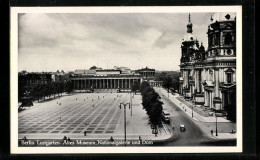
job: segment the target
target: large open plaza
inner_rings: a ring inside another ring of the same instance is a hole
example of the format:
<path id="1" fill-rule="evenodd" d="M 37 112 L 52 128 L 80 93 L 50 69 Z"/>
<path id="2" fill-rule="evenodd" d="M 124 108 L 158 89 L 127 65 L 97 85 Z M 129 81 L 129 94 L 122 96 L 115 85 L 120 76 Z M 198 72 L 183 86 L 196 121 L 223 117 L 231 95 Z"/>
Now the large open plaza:
<path id="1" fill-rule="evenodd" d="M 75 138 L 103 138 L 113 136 L 113 137 L 123 139 L 124 135 L 124 106 L 119 107 L 119 103 L 130 103 L 130 98 L 132 95 L 132 117 L 131 114 L 131 110 L 127 104 L 126 109 L 126 121 L 127 137 L 135 139 L 140 136 L 144 137 L 155 136 L 152 131 L 148 122 L 149 119 L 142 107 L 141 102 L 141 95 L 135 95 L 128 93 L 117 93 L 116 90 L 97 90 L 93 93 L 76 93 L 69 95 L 65 95 L 61 97 L 44 101 L 39 103 L 35 102 L 35 105 L 19 113 L 19 130 L 18 128 L 19 138 L 28 137 L 26 138 L 58 139 L 64 136 L 69 136 Z M 166 133 L 162 133 L 157 137 L 159 138 Z"/>

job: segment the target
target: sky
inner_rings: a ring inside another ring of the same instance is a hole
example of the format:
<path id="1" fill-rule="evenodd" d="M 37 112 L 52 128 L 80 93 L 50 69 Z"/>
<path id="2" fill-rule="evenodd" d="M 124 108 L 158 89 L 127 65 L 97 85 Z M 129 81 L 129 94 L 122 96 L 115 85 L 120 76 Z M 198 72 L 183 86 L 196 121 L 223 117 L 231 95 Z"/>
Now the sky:
<path id="1" fill-rule="evenodd" d="M 25 70 L 29 72 L 53 72 L 58 70 L 71 71 L 78 69 L 88 69 L 93 65 L 106 69 L 110 69 L 116 66 L 123 66 L 128 67 L 133 70 L 147 67 L 162 71 L 174 71 L 179 70 L 182 38 L 186 35 L 187 30 L 186 26 L 188 22 L 188 13 L 65 13 L 50 13 L 46 14 L 38 13 L 33 13 L 19 14 L 18 23 L 18 71 Z M 191 13 L 191 21 L 193 25 L 193 35 L 198 39 L 199 43 L 203 42 L 203 44 L 207 50 L 207 31 L 212 13 Z"/>

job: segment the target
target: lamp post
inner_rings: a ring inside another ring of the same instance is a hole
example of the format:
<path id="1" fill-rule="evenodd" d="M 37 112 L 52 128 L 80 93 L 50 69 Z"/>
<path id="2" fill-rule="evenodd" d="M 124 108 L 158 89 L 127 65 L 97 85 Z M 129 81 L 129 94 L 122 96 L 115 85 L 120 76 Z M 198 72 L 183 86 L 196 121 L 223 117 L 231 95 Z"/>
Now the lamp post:
<path id="1" fill-rule="evenodd" d="M 217 129 L 217 118 L 216 109 L 215 111 L 216 123 L 216 136 L 218 136 Z"/>
<path id="2" fill-rule="evenodd" d="M 193 117 L 193 108 L 195 104 L 194 100 L 193 102 L 192 109 L 192 119 Z"/>
<path id="3" fill-rule="evenodd" d="M 130 90 L 130 103 L 131 113 L 131 117 L 132 115 L 132 92 Z"/>
<path id="4" fill-rule="evenodd" d="M 129 105 L 129 110 L 130 108 L 130 103 L 127 103 L 123 104 L 125 103 L 120 103 L 119 107 L 121 110 L 121 105 L 125 106 L 124 107 L 124 133 L 125 145 L 126 147 L 126 106 Z"/>
<path id="5" fill-rule="evenodd" d="M 192 119 L 193 117 L 193 107 L 196 106 L 196 94 L 197 90 L 196 89 L 194 90 L 193 99 L 192 112 Z"/>

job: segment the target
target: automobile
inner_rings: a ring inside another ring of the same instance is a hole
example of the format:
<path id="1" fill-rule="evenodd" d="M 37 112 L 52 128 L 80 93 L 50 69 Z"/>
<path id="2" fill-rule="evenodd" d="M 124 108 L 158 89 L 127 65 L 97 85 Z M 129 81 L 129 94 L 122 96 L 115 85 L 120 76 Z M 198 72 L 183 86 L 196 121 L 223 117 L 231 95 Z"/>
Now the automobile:
<path id="1" fill-rule="evenodd" d="M 168 110 L 163 110 L 162 115 L 162 119 L 165 123 L 169 124 L 170 122 L 170 112 L 166 111 Z"/>
<path id="2" fill-rule="evenodd" d="M 180 131 L 183 132 L 185 131 L 185 127 L 184 124 L 180 124 Z"/>

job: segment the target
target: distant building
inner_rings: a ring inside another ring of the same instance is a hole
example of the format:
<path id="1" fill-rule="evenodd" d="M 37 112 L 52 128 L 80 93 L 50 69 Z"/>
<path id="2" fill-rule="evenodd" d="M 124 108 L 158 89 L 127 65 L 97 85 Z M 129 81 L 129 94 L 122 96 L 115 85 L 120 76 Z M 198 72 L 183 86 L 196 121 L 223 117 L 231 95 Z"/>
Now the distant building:
<path id="1" fill-rule="evenodd" d="M 55 82 L 61 82 L 66 80 L 67 78 L 67 76 L 66 74 L 62 69 L 61 73 L 58 69 L 57 71 L 52 73 L 52 80 Z"/>
<path id="2" fill-rule="evenodd" d="M 130 68 L 126 67 L 120 67 L 114 66 L 114 70 L 120 70 L 121 72 L 121 74 L 130 74 L 131 72 Z"/>
<path id="3" fill-rule="evenodd" d="M 71 77 L 72 82 L 73 80 L 74 86 L 74 90 L 78 90 L 97 89 L 130 89 L 132 84 L 135 82 L 133 81 L 139 81 L 137 82 L 141 83 L 141 76 L 138 74 L 134 75 L 129 72 L 129 74 L 123 73 L 125 74 L 121 73 L 124 72 L 117 67 L 115 68 L 114 66 L 114 69 L 104 69 L 93 70 L 95 69 L 89 70 L 76 70 L 74 76 Z"/>
<path id="4" fill-rule="evenodd" d="M 205 52 L 203 45 L 194 40 L 192 33 L 192 25 L 189 14 L 189 19 L 187 27 L 187 35 L 182 44 L 182 54 L 180 68 L 181 69 L 180 86 L 179 92 L 187 98 L 194 98 L 196 103 L 213 109 L 222 111 L 227 110 L 229 106 L 234 106 L 236 102 L 236 32 L 236 21 L 235 14 L 219 13 L 211 17 L 211 22 L 208 27 L 208 50 Z"/>
<path id="5" fill-rule="evenodd" d="M 18 81 L 19 85 L 26 86 L 31 86 L 37 84 L 43 84 L 47 83 L 52 82 L 52 73 L 44 72 L 34 72 L 28 73 L 30 72 L 26 72 L 22 71 L 24 72 L 19 72 L 18 75 Z"/>
<path id="6" fill-rule="evenodd" d="M 154 81 L 154 74 L 155 70 L 153 69 L 145 68 L 138 70 L 134 72 L 129 69 L 130 68 L 124 67 L 116 67 L 115 65 L 114 69 L 90 70 L 76 70 L 74 76 L 71 77 L 72 82 L 73 80 L 75 90 L 99 89 L 130 89 L 132 84 L 136 81 L 140 83 L 144 80 L 150 82 L 151 82 L 151 86 L 161 86 L 162 82 L 160 82 Z M 91 73 L 89 72 L 92 71 Z"/>
<path id="7" fill-rule="evenodd" d="M 149 78 L 154 78 L 155 74 L 155 69 L 151 69 L 147 67 L 145 68 L 141 68 L 143 69 L 136 70 L 136 73 L 140 74 L 142 77 L 148 78 L 151 77 Z"/>

